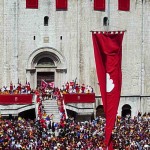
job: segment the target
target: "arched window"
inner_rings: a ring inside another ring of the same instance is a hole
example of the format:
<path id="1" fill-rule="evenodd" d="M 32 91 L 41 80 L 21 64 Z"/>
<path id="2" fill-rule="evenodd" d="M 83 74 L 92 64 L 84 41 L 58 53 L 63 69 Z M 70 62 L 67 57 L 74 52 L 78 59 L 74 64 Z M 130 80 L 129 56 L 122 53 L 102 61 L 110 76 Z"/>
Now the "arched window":
<path id="1" fill-rule="evenodd" d="M 109 25 L 109 22 L 108 17 L 104 17 L 103 20 L 103 26 L 105 26 Z"/>
<path id="2" fill-rule="evenodd" d="M 37 67 L 54 67 L 55 66 L 54 62 L 51 58 L 47 57 L 44 57 L 40 59 L 37 64 Z"/>
<path id="3" fill-rule="evenodd" d="M 44 26 L 48 26 L 48 22 L 49 18 L 50 17 L 46 16 L 44 18 Z"/>

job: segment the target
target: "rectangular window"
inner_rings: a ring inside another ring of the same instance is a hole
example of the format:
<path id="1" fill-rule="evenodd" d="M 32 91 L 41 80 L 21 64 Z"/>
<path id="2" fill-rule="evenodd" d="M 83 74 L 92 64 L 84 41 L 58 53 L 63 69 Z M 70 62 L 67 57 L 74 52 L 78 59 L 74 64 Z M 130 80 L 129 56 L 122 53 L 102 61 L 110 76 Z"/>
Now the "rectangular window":
<path id="1" fill-rule="evenodd" d="M 26 8 L 34 9 L 38 9 L 38 0 L 26 0 Z"/>
<path id="2" fill-rule="evenodd" d="M 68 0 L 56 0 L 56 9 L 59 10 L 57 9 L 62 10 L 60 9 L 64 10 L 67 10 Z"/>
<path id="3" fill-rule="evenodd" d="M 105 9 L 105 0 L 94 0 L 94 10 L 104 11 Z"/>
<path id="4" fill-rule="evenodd" d="M 129 11 L 130 9 L 130 0 L 118 0 L 118 10 L 125 11 Z"/>

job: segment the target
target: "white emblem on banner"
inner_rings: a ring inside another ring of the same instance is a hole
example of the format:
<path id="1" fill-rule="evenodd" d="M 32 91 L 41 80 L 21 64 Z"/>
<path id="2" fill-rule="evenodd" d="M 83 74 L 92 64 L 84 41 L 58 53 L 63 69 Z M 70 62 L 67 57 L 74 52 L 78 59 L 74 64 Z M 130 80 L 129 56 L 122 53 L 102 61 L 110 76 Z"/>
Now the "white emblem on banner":
<path id="1" fill-rule="evenodd" d="M 80 96 L 76 97 L 79 99 L 77 100 L 80 100 Z"/>
<path id="2" fill-rule="evenodd" d="M 15 102 L 18 101 L 18 97 L 15 97 Z"/>
<path id="3" fill-rule="evenodd" d="M 107 92 L 111 92 L 114 88 L 115 85 L 114 84 L 112 79 L 110 79 L 110 76 L 107 72 L 106 74 L 106 79 L 107 83 L 106 87 L 107 85 L 106 89 L 107 87 Z"/>

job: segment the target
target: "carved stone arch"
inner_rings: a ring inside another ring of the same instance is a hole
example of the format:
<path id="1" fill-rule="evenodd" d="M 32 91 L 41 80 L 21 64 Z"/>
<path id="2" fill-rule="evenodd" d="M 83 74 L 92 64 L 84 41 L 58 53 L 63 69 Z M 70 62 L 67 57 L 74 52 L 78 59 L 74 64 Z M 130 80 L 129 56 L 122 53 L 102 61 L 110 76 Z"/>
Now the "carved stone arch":
<path id="1" fill-rule="evenodd" d="M 49 47 L 44 47 L 37 49 L 32 52 L 29 57 L 28 60 L 26 72 L 27 72 L 27 80 L 30 81 L 31 85 L 32 88 L 36 88 L 37 86 L 38 73 L 53 73 L 54 78 L 55 82 L 55 86 L 61 86 L 62 82 L 64 82 L 65 80 L 65 75 L 67 71 L 66 64 L 66 60 L 64 56 L 57 50 L 53 48 Z M 44 60 L 46 61 L 42 64 L 42 60 L 43 62 Z M 37 65 L 40 63 L 41 63 L 41 65 Z M 42 65 L 44 64 L 45 62 L 45 65 Z M 58 80 L 55 80 L 56 79 Z M 63 78 L 63 81 L 62 80 Z"/>
<path id="2" fill-rule="evenodd" d="M 45 56 L 47 56 L 54 60 L 57 65 L 58 68 L 62 69 L 66 69 L 66 60 L 64 56 L 57 50 L 53 48 L 49 47 L 44 47 L 37 49 L 32 52 L 29 57 L 28 60 L 27 68 L 29 69 L 33 69 L 34 68 L 34 64 L 36 61 L 37 60 Z"/>

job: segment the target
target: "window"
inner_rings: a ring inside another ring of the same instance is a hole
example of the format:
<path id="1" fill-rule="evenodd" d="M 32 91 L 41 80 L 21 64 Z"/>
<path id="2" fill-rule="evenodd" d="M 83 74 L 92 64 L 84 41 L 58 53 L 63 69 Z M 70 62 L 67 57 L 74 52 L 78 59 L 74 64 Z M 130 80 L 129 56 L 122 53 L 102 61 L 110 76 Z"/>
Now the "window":
<path id="1" fill-rule="evenodd" d="M 46 16 L 44 18 L 44 26 L 48 26 L 48 22 L 49 18 L 50 17 Z"/>
<path id="2" fill-rule="evenodd" d="M 103 20 L 103 26 L 105 26 L 109 25 L 109 22 L 108 17 L 104 17 Z"/>

